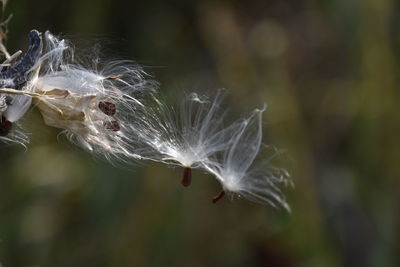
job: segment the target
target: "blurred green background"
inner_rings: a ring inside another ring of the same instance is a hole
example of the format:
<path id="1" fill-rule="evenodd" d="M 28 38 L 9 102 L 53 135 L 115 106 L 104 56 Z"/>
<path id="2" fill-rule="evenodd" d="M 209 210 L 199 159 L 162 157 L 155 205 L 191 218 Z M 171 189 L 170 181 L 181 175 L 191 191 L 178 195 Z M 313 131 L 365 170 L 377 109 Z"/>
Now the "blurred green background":
<path id="1" fill-rule="evenodd" d="M 124 58 L 136 60 L 161 83 L 160 91 L 178 98 L 183 90 L 211 94 L 219 88 L 229 88 L 229 97 L 225 103 L 233 114 L 244 114 L 265 103 L 269 104 L 265 117 L 265 142 L 287 150 L 279 163 L 290 171 L 296 188 L 284 190 L 293 211 L 292 215 L 246 201 L 224 199 L 214 206 L 210 198 L 220 190 L 213 177 L 195 171 L 192 187 L 184 188 L 179 184 L 182 169 L 152 163 L 124 168 L 118 168 L 83 152 L 72 145 L 54 129 L 44 125 L 38 113 L 33 110 L 22 122 L 32 135 L 27 151 L 21 146 L 0 145 L 0 260 L 2 267 L 29 266 L 314 266 L 400 266 L 400 117 L 397 104 L 400 99 L 400 2 L 392 0 L 352 0 L 300 1 L 293 0 L 223 1 L 207 0 L 199 1 L 177 0 L 172 1 L 84 0 L 53 1 L 49 0 L 10 0 L 5 14 L 13 13 L 7 46 L 10 52 L 26 48 L 28 30 L 35 28 L 41 31 L 49 30 L 72 40 L 78 49 L 89 50 L 96 44 L 102 44 L 105 58 Z"/>

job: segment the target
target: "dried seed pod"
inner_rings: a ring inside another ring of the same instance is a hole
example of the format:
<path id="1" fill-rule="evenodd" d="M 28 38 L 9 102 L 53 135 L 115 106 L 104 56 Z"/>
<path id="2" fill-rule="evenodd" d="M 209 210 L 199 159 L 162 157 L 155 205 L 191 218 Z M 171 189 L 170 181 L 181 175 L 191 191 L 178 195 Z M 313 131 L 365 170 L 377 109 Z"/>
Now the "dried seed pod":
<path id="1" fill-rule="evenodd" d="M 25 84 L 29 78 L 29 74 L 37 62 L 41 54 L 42 50 L 42 41 L 40 33 L 36 30 L 32 30 L 29 34 L 30 41 L 29 47 L 25 55 L 20 60 L 8 67 L 4 68 L 0 71 L 0 87 L 11 87 L 17 89 L 21 89 Z"/>
<path id="2" fill-rule="evenodd" d="M 116 112 L 116 105 L 113 103 L 106 101 L 100 101 L 98 105 L 99 109 L 105 114 L 111 116 L 115 114 Z"/>

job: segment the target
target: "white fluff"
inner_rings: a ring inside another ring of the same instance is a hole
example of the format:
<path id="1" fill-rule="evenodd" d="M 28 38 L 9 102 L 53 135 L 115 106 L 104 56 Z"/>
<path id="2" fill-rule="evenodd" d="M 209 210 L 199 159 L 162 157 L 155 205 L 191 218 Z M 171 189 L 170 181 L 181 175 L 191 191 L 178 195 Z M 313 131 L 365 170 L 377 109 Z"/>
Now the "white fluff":
<path id="1" fill-rule="evenodd" d="M 265 109 L 254 111 L 249 117 L 225 126 L 225 110 L 220 106 L 225 94 L 222 90 L 212 99 L 193 93 L 186 95 L 178 107 L 171 107 L 161 101 L 156 91 L 156 85 L 140 67 L 128 61 L 113 61 L 103 66 L 95 65 L 90 68 L 76 62 L 74 52 L 66 41 L 58 39 L 47 32 L 44 36 L 44 50 L 26 86 L 21 91 L 7 88 L 0 88 L 0 114 L 11 122 L 16 122 L 24 115 L 33 102 L 40 112 L 44 121 L 48 126 L 60 128 L 71 141 L 93 154 L 101 156 L 112 162 L 130 163 L 140 159 L 162 162 L 169 165 L 180 166 L 191 172 L 191 168 L 196 168 L 212 173 L 221 184 L 224 192 L 235 194 L 260 203 L 267 203 L 275 207 L 280 206 L 289 211 L 290 209 L 279 188 L 280 183 L 289 183 L 289 175 L 285 170 L 274 167 L 268 162 L 254 163 L 262 143 L 262 114 Z M 28 139 L 22 132 L 14 129 L 9 135 L 0 138 L 4 141 L 15 141 L 23 143 Z M 13 95 L 10 105 L 5 102 L 4 94 Z M 92 58 L 92 62 L 98 62 L 97 58 Z"/>
<path id="2" fill-rule="evenodd" d="M 46 51 L 40 61 L 42 69 L 29 85 L 29 90 L 39 95 L 32 98 L 41 113 L 46 124 L 53 127 L 64 129 L 65 134 L 75 143 L 95 154 L 103 155 L 110 160 L 114 158 L 125 161 L 142 158 L 139 154 L 135 152 L 137 142 L 130 132 L 130 120 L 133 114 L 132 110 L 142 105 L 139 99 L 141 91 L 154 91 L 154 83 L 145 79 L 146 74 L 140 67 L 126 61 L 109 63 L 102 71 L 90 70 L 68 61 L 73 53 L 67 46 L 65 41 L 60 41 L 47 32 L 44 39 Z M 114 110 L 111 114 L 101 109 L 101 105 L 105 103 L 112 106 Z"/>
<path id="3" fill-rule="evenodd" d="M 132 124 L 138 137 L 150 148 L 143 153 L 148 153 L 147 158 L 163 162 L 169 164 L 175 164 L 184 167 L 194 168 L 199 167 L 212 155 L 227 148 L 229 141 L 223 127 L 223 120 L 224 116 L 220 111 L 220 105 L 223 98 L 223 94 L 220 90 L 213 101 L 204 96 L 199 96 L 194 93 L 186 95 L 178 107 L 172 108 L 162 102 L 155 96 L 152 97 L 153 102 L 136 111 L 138 115 L 136 120 Z"/>
<path id="4" fill-rule="evenodd" d="M 253 162 L 259 152 L 262 141 L 262 114 L 265 108 L 261 110 L 256 109 L 249 118 L 233 123 L 230 128 L 234 130 L 233 134 L 230 139 L 228 148 L 220 155 L 216 155 L 208 161 L 203 164 L 204 169 L 214 174 L 217 179 L 221 184 L 225 192 L 236 194 L 256 202 L 267 203 L 275 207 L 281 206 L 290 212 L 290 207 L 286 202 L 278 186 L 279 183 L 289 183 L 289 175 L 285 170 L 272 166 L 268 161 L 258 165 Z"/>
<path id="5" fill-rule="evenodd" d="M 31 105 L 32 99 L 31 97 L 23 95 L 16 95 L 12 98 L 11 102 L 6 110 L 3 114 L 4 117 L 11 122 L 15 122 L 22 118 L 25 114 Z"/>

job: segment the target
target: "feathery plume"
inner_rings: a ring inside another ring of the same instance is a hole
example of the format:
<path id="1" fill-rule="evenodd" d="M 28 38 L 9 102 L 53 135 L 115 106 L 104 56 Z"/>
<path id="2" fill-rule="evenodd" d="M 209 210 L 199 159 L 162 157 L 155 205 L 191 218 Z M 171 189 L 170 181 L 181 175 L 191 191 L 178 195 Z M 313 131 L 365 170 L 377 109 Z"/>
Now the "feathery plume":
<path id="1" fill-rule="evenodd" d="M 269 161 L 262 163 L 254 163 L 262 144 L 262 114 L 265 109 L 254 111 L 249 117 L 224 126 L 226 112 L 221 110 L 221 103 L 225 94 L 221 89 L 213 99 L 193 93 L 186 95 L 179 106 L 173 108 L 160 101 L 159 96 L 156 92 L 157 83 L 151 80 L 141 67 L 128 61 L 115 61 L 102 65 L 98 64 L 90 67 L 79 63 L 75 58 L 74 51 L 67 41 L 57 38 L 47 31 L 43 37 L 34 29 L 30 34 L 30 45 L 24 57 L 14 63 L 20 52 L 9 57 L 0 67 L 0 139 L 7 142 L 18 142 L 23 144 L 27 142 L 27 136 L 17 128 L 12 130 L 13 124 L 22 118 L 32 103 L 37 107 L 46 125 L 61 129 L 72 142 L 92 153 L 104 157 L 111 162 L 119 162 L 130 163 L 138 159 L 156 161 L 185 168 L 183 174 L 182 185 L 189 186 L 192 178 L 192 169 L 200 169 L 213 174 L 222 186 L 222 190 L 212 201 L 217 202 L 225 193 L 241 196 L 260 203 L 267 203 L 275 207 L 280 206 L 291 211 L 279 188 L 280 183 L 290 183 L 289 175 L 285 170 L 271 166 Z M 94 62 L 98 62 L 98 58 L 90 58 Z"/>
<path id="2" fill-rule="evenodd" d="M 45 52 L 39 61 L 42 69 L 29 85 L 28 91 L 34 92 L 33 100 L 43 117 L 45 123 L 50 126 L 62 129 L 69 139 L 76 144 L 95 154 L 101 155 L 110 160 L 114 158 L 125 161 L 142 158 L 135 150 L 139 140 L 135 140 L 130 132 L 131 128 L 130 124 L 135 106 L 144 106 L 139 99 L 143 91 L 150 91 L 154 90 L 155 83 L 146 79 L 147 74 L 138 66 L 127 61 L 111 62 L 101 70 L 90 69 L 71 62 L 73 51 L 64 40 L 59 40 L 47 31 L 44 38 L 45 44 Z"/>
<path id="3" fill-rule="evenodd" d="M 222 190 L 213 200 L 214 203 L 220 199 L 225 193 L 235 194 L 256 202 L 263 203 L 267 203 L 275 207 L 279 205 L 290 211 L 290 208 L 286 202 L 278 186 L 279 183 L 289 183 L 289 174 L 284 170 L 273 166 L 268 162 L 258 165 L 254 163 L 262 142 L 262 114 L 265 108 L 261 110 L 256 109 L 249 118 L 238 121 L 232 124 L 229 128 L 235 129 L 229 141 L 229 146 L 222 154 L 216 155 L 203 164 L 203 168 L 213 174 L 222 186 Z"/>
<path id="4" fill-rule="evenodd" d="M 149 159 L 183 167 L 184 171 L 182 182 L 183 186 L 189 186 L 191 181 L 192 169 L 201 167 L 203 163 L 207 161 L 211 155 L 226 149 L 229 143 L 228 134 L 229 129 L 223 129 L 223 124 L 224 114 L 220 112 L 219 108 L 224 95 L 220 90 L 212 101 L 205 97 L 193 93 L 186 95 L 178 108 L 171 108 L 158 100 L 153 94 L 153 103 L 144 107 L 136 111 L 138 115 L 133 125 L 139 139 L 143 141 L 149 149 L 144 152 Z"/>

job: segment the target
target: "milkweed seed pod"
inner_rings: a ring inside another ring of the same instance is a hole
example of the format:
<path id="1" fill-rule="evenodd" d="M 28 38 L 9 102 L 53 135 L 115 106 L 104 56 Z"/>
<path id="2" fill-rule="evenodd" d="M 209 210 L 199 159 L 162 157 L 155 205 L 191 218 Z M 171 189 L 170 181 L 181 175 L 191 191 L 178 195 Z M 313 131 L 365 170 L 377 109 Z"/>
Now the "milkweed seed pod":
<path id="1" fill-rule="evenodd" d="M 20 130 L 18 125 L 16 130 L 12 131 L 13 126 L 17 121 L 21 119 L 29 108 L 32 100 L 31 96 L 24 94 L 18 91 L 24 90 L 27 84 L 34 74 L 38 67 L 37 63 L 41 54 L 42 46 L 41 37 L 39 32 L 35 30 L 32 30 L 29 35 L 30 43 L 29 47 L 25 55 L 19 60 L 15 62 L 12 61 L 22 53 L 18 52 L 16 53 L 1 64 L 0 69 L 0 140 L 8 142 L 15 142 L 23 144 L 28 142 L 27 134 Z M 7 89 L 10 89 L 11 94 L 7 94 Z"/>
<path id="2" fill-rule="evenodd" d="M 93 153 L 104 156 L 108 159 L 117 158 L 125 160 L 134 158 L 141 159 L 140 155 L 135 152 L 137 142 L 130 133 L 131 128 L 129 124 L 133 114 L 132 110 L 137 106 L 143 106 L 139 98 L 143 91 L 154 91 L 155 83 L 146 79 L 147 74 L 138 66 L 127 61 L 111 62 L 101 70 L 93 70 L 69 61 L 73 52 L 66 42 L 58 39 L 47 32 L 44 39 L 45 43 L 45 50 L 41 60 L 42 69 L 30 85 L 30 90 L 38 95 L 33 98 L 35 103 L 43 117 L 45 123 L 50 126 L 62 129 L 70 140 Z"/>
<path id="3" fill-rule="evenodd" d="M 291 211 L 281 192 L 280 184 L 291 184 L 289 174 L 283 169 L 275 167 L 267 160 L 263 162 L 256 160 L 262 146 L 262 114 L 266 108 L 254 111 L 249 117 L 238 120 L 226 126 L 226 109 L 220 107 L 226 91 L 220 90 L 213 99 L 194 93 L 187 94 L 178 106 L 171 106 L 160 100 L 160 96 L 156 91 L 157 83 L 151 80 L 141 67 L 129 61 L 114 61 L 101 65 L 92 63 L 100 61 L 95 55 L 88 57 L 90 62 L 83 63 L 76 60 L 74 49 L 64 40 L 57 38 L 47 31 L 43 36 L 33 29 L 30 34 L 30 45 L 27 52 L 19 61 L 12 63 L 19 53 L 13 55 L 0 68 L 0 139 L 7 142 L 27 143 L 27 136 L 18 128 L 13 128 L 15 122 L 21 119 L 32 104 L 38 108 L 46 125 L 61 129 L 72 142 L 92 153 L 103 157 L 113 163 L 131 163 L 141 159 L 160 162 L 170 165 L 183 167 L 182 185 L 190 186 L 193 168 L 213 174 L 221 185 L 223 190 L 213 199 L 214 203 L 225 195 L 238 196 Z"/>

